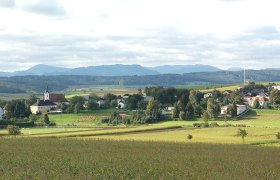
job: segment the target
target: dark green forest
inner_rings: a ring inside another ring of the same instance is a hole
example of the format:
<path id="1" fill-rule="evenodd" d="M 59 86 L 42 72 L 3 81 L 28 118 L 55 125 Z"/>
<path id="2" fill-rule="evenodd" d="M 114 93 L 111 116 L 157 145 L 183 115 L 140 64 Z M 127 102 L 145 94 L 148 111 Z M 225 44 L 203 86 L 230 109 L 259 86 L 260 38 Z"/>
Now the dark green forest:
<path id="1" fill-rule="evenodd" d="M 4 77 L 0 77 L 0 93 L 12 93 L 35 92 L 39 92 L 43 91 L 46 85 L 51 86 L 54 91 L 61 91 L 65 89 L 70 86 L 91 85 L 119 85 L 120 81 L 122 85 L 162 86 L 188 85 L 192 85 L 194 84 L 199 85 L 228 84 L 237 84 L 243 82 L 243 72 L 241 71 L 236 72 L 226 71 L 221 71 L 217 72 L 198 73 L 176 74 L 151 75 L 141 76 L 118 76 L 110 77 L 94 76 L 72 75 L 41 76 L 22 76 Z M 246 80 L 250 81 L 261 82 L 271 82 L 280 81 L 280 70 L 246 70 Z"/>

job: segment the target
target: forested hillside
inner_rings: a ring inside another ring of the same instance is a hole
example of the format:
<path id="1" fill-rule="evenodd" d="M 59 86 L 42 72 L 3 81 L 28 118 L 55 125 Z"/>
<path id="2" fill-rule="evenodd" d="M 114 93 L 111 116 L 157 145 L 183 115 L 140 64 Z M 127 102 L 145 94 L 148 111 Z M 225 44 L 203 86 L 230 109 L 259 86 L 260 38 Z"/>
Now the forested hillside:
<path id="1" fill-rule="evenodd" d="M 45 76 L 25 76 L 3 77 L 0 78 L 0 93 L 10 93 L 27 92 L 34 91 L 39 92 L 43 91 L 46 85 L 51 86 L 54 91 L 58 91 L 63 90 L 70 86 L 89 85 L 138 85 L 149 86 L 153 85 L 160 86 L 188 85 L 197 84 L 237 84 L 243 82 L 243 71 L 236 72 L 228 71 L 220 71 L 218 72 L 193 73 L 181 74 L 183 75 L 177 74 L 149 75 L 143 76 L 117 76 L 113 77 L 91 76 L 67 75 Z M 280 70 L 248 70 L 246 73 L 246 80 L 249 80 L 259 82 L 267 82 L 280 81 Z"/>

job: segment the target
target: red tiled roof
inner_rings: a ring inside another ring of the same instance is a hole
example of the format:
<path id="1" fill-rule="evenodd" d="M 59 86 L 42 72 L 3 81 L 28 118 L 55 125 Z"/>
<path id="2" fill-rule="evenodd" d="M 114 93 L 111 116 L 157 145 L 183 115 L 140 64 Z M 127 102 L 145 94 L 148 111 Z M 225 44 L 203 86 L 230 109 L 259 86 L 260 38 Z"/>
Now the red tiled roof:
<path id="1" fill-rule="evenodd" d="M 49 97 L 50 101 L 55 102 L 62 102 L 60 103 L 64 102 L 68 102 L 66 99 L 64 94 L 50 94 Z"/>

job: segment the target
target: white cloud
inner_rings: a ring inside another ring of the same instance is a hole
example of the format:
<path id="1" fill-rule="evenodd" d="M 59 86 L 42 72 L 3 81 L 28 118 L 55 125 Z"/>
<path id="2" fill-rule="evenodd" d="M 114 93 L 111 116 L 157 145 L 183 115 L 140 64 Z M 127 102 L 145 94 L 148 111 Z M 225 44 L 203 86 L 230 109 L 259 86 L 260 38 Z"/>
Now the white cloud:
<path id="1" fill-rule="evenodd" d="M 15 5 L 15 0 L 0 0 L 0 7 L 9 8 L 13 8 Z"/>
<path id="2" fill-rule="evenodd" d="M 8 65 L 0 67 L 0 71 L 8 71 L 27 67 L 39 63 L 71 67 L 119 63 L 128 64 L 139 64 L 149 66 L 168 64 L 207 64 L 225 68 L 239 65 L 243 67 L 254 68 L 261 66 L 270 67 L 279 66 L 279 42 L 280 12 L 277 8 L 279 3 L 275 0 L 192 0 L 188 1 L 180 0 L 104 0 L 100 1 L 94 0 L 18 0 L 14 1 L 0 0 L 0 7 L 10 7 L 1 9 L 0 16 L 6 18 L 0 18 L 0 63 L 9 61 Z"/>

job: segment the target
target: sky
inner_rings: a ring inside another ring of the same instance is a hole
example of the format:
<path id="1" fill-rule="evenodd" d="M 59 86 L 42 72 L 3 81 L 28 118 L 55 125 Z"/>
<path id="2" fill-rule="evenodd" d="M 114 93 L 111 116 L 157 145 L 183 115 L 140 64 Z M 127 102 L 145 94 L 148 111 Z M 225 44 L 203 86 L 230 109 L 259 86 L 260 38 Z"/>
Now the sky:
<path id="1" fill-rule="evenodd" d="M 250 69 L 280 68 L 280 0 L 275 0 L 0 0 L 0 71 L 7 71 L 24 70 L 38 64 L 45 64 L 54 66 L 74 68 L 79 67 L 115 64 L 137 64 L 150 67 L 165 65 L 187 65 L 202 64 L 215 66 L 224 69 L 232 67 L 238 67 Z"/>

